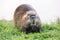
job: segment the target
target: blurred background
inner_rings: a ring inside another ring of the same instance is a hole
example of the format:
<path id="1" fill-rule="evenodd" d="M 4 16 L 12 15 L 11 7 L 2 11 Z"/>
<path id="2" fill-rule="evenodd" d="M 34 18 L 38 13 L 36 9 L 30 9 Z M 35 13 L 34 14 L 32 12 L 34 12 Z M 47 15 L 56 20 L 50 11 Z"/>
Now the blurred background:
<path id="1" fill-rule="evenodd" d="M 13 20 L 13 15 L 15 10 L 19 5 L 24 4 L 28 4 L 32 6 L 37 12 L 39 16 L 41 19 L 42 23 L 50 23 L 56 21 L 57 18 L 60 18 L 60 0 L 0 0 L 0 21 L 1 19 L 8 20 Z"/>

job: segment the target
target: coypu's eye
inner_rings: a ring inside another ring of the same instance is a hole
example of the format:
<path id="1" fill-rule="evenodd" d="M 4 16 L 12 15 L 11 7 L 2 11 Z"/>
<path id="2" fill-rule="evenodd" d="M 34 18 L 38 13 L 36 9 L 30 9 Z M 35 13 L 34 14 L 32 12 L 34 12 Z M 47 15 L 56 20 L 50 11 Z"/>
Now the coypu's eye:
<path id="1" fill-rule="evenodd" d="M 27 15 L 30 16 L 30 14 Z"/>

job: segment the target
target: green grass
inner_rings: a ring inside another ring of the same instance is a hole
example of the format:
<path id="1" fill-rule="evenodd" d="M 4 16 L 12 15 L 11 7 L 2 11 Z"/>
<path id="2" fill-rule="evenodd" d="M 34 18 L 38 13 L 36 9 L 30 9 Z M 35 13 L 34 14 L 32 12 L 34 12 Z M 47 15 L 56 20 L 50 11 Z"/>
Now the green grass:
<path id="1" fill-rule="evenodd" d="M 60 40 L 60 24 L 57 23 L 57 22 L 49 24 L 42 24 L 42 32 L 40 33 L 29 33 L 28 35 L 20 31 L 16 28 L 15 29 L 14 25 L 12 21 L 8 21 L 0 20 L 0 40 Z"/>

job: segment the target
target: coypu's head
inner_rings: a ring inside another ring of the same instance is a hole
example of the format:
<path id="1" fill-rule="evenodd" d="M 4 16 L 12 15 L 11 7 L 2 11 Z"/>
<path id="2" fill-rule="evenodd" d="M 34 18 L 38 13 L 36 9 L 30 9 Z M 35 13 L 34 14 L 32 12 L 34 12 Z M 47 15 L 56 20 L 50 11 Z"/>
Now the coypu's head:
<path id="1" fill-rule="evenodd" d="M 25 25 L 29 26 L 27 28 L 27 30 L 32 31 L 37 31 L 36 27 L 37 28 L 38 28 L 38 24 L 40 20 L 39 19 L 35 11 L 27 11 L 23 18 L 24 20 L 25 18 Z"/>

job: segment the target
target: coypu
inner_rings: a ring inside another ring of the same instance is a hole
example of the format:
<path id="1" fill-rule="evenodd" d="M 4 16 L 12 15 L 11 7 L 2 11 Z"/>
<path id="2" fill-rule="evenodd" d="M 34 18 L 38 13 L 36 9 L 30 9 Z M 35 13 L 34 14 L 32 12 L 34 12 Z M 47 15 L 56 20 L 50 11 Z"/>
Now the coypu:
<path id="1" fill-rule="evenodd" d="M 21 30 L 26 33 L 35 32 L 40 32 L 42 28 L 41 27 L 41 22 L 39 16 L 37 14 L 36 10 L 29 5 L 27 4 L 23 4 L 19 6 L 18 6 L 15 11 L 14 15 L 14 19 L 15 27 L 19 28 Z"/>

